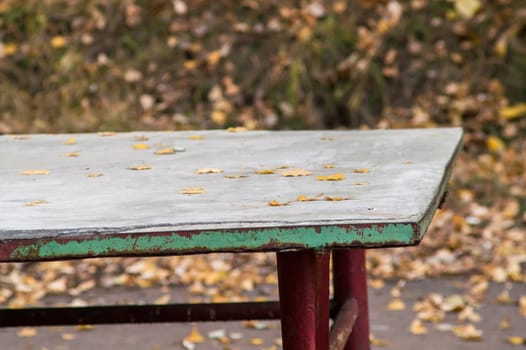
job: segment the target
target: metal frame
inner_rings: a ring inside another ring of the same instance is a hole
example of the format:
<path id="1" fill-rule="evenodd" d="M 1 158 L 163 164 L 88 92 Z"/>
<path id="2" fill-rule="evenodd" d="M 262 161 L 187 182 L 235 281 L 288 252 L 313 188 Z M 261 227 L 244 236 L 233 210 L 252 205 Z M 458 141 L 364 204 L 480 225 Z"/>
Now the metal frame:
<path id="1" fill-rule="evenodd" d="M 365 261 L 365 249 L 345 249 L 332 251 L 333 267 L 334 299 L 330 301 L 329 288 L 330 263 L 331 250 L 296 250 L 277 252 L 279 292 L 280 301 L 260 302 L 151 305 L 129 305 L 107 306 L 28 308 L 22 309 L 0 309 L 0 327 L 40 326 L 93 324 L 219 321 L 228 321 L 258 319 L 281 319 L 283 346 L 284 350 L 370 350 Z M 329 330 L 329 317 L 335 320 Z"/>

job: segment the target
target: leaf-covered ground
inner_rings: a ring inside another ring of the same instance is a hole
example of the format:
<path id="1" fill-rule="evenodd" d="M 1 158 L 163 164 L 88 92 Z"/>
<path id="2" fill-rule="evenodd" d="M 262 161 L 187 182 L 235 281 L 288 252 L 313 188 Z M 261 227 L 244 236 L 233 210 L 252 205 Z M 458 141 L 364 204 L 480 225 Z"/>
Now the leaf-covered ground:
<path id="1" fill-rule="evenodd" d="M 459 337 L 478 338 L 477 312 L 490 282 L 502 284 L 501 302 L 513 305 L 526 320 L 526 294 L 508 298 L 509 283 L 526 284 L 526 5 L 521 0 L 377 1 L 197 1 L 7 0 L 0 2 L 0 133 L 150 130 L 243 127 L 248 129 L 361 128 L 463 126 L 466 133 L 464 151 L 455 168 L 445 209 L 439 211 L 420 247 L 369 251 L 368 265 L 372 286 L 381 286 L 383 279 L 409 280 L 463 274 L 471 287 L 460 295 L 429 294 L 414 310 L 416 320 L 410 331 L 416 334 L 449 313 L 457 311 L 463 327 L 450 330 Z M 83 304 L 83 294 L 96 288 L 186 285 L 192 299 L 218 301 L 248 299 L 256 288 L 276 284 L 274 256 L 265 254 L 244 255 L 217 255 L 144 259 L 108 259 L 0 265 L 0 305 L 17 307 L 43 303 L 48 295 L 68 295 L 73 304 Z M 390 309 L 410 308 L 395 294 Z"/>

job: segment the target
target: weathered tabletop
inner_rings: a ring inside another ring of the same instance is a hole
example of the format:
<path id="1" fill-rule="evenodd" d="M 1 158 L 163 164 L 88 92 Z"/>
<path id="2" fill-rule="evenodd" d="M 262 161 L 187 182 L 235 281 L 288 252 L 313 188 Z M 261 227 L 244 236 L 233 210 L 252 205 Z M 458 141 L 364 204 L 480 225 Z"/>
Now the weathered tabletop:
<path id="1" fill-rule="evenodd" d="M 228 132 L 224 130 L 193 132 L 141 132 L 110 134 L 74 134 L 11 136 L 0 136 L 0 261 L 19 261 L 101 256 L 178 254 L 218 251 L 259 251 L 298 248 L 395 246 L 417 244 L 422 237 L 440 200 L 461 142 L 462 130 L 457 128 L 379 131 L 332 131 Z M 155 154 L 170 147 L 185 149 L 169 154 Z M 318 176 L 332 176 L 336 181 L 321 180 Z"/>

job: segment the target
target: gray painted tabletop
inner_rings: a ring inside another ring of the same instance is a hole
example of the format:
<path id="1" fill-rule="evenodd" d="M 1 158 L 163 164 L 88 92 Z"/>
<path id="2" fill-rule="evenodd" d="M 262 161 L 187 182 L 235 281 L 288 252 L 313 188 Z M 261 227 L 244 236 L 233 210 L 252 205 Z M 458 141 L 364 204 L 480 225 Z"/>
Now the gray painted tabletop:
<path id="1" fill-rule="evenodd" d="M 451 166 L 461 144 L 462 130 L 458 128 L 355 131 L 264 131 L 230 132 L 223 130 L 183 132 L 140 132 L 109 134 L 39 134 L 23 136 L 0 135 L 0 242 L 59 238 L 65 239 L 116 234 L 144 235 L 162 232 L 210 231 L 237 232 L 252 228 L 263 229 L 297 227 L 359 226 L 396 224 L 427 225 L 444 189 Z M 171 147 L 175 149 L 174 153 L 160 155 L 155 152 Z"/>

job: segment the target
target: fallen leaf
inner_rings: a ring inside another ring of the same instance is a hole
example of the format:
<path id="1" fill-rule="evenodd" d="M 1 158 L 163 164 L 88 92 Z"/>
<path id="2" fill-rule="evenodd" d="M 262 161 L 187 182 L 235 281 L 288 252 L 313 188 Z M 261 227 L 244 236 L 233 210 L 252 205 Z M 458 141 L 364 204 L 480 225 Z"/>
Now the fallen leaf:
<path id="1" fill-rule="evenodd" d="M 508 120 L 515 119 L 526 115 L 526 103 L 523 102 L 512 106 L 508 106 L 501 109 L 499 113 L 500 118 Z"/>
<path id="2" fill-rule="evenodd" d="M 417 335 L 421 335 L 426 334 L 428 333 L 427 329 L 419 319 L 414 319 L 411 324 L 409 328 L 409 330 L 412 334 Z"/>
<path id="3" fill-rule="evenodd" d="M 322 166 L 325 168 L 332 168 L 336 167 L 332 164 L 326 164 Z"/>
<path id="4" fill-rule="evenodd" d="M 525 295 L 521 295 L 519 299 L 519 312 L 525 319 L 526 317 L 526 293 Z"/>
<path id="5" fill-rule="evenodd" d="M 154 300 L 154 304 L 157 305 L 162 305 L 167 304 L 169 303 L 171 298 L 170 294 L 166 294 Z"/>
<path id="6" fill-rule="evenodd" d="M 481 4 L 480 0 L 454 0 L 454 3 L 456 11 L 463 17 L 468 19 L 472 17 L 478 11 L 481 6 Z"/>
<path id="7" fill-rule="evenodd" d="M 492 152 L 498 152 L 502 151 L 505 147 L 505 145 L 503 141 L 499 138 L 495 136 L 491 135 L 489 135 L 486 141 L 488 149 Z"/>
<path id="8" fill-rule="evenodd" d="M 401 299 L 395 298 L 390 301 L 387 306 L 387 309 L 391 311 L 401 311 L 405 310 L 405 304 Z"/>
<path id="9" fill-rule="evenodd" d="M 88 173 L 87 176 L 90 177 L 90 178 L 103 176 L 103 174 L 101 173 Z"/>
<path id="10" fill-rule="evenodd" d="M 138 165 L 136 166 L 132 166 L 127 169 L 132 170 L 134 170 L 139 171 L 152 169 L 151 168 L 149 165 Z"/>
<path id="11" fill-rule="evenodd" d="M 227 132 L 234 133 L 239 132 L 243 132 L 248 131 L 248 129 L 244 127 L 229 127 L 228 129 L 227 127 Z"/>
<path id="12" fill-rule="evenodd" d="M 274 200 L 270 202 L 268 202 L 269 207 L 270 206 L 284 206 L 290 204 L 287 202 L 279 202 L 275 200 Z"/>
<path id="13" fill-rule="evenodd" d="M 477 329 L 474 325 L 470 324 L 466 324 L 468 325 L 462 325 L 453 327 L 452 330 L 455 335 L 460 338 L 465 340 L 474 341 L 480 341 L 482 337 L 483 333 L 482 330 Z"/>
<path id="14" fill-rule="evenodd" d="M 205 193 L 205 189 L 202 187 L 184 187 L 183 189 L 178 192 L 181 194 L 190 194 L 188 195 L 196 194 L 200 194 Z"/>
<path id="15" fill-rule="evenodd" d="M 250 344 L 256 346 L 264 344 L 264 339 L 262 338 L 251 338 L 249 341 Z"/>
<path id="16" fill-rule="evenodd" d="M 133 138 L 137 141 L 149 141 L 149 138 L 146 136 L 142 135 L 138 135 Z"/>
<path id="17" fill-rule="evenodd" d="M 245 327 L 247 328 L 260 330 L 264 330 L 269 328 L 269 323 L 265 321 L 257 320 L 249 320 L 244 323 Z"/>
<path id="18" fill-rule="evenodd" d="M 509 316 L 505 316 L 501 321 L 499 325 L 500 329 L 505 330 L 510 328 L 510 323 Z"/>
<path id="19" fill-rule="evenodd" d="M 369 280 L 368 281 L 368 285 L 373 288 L 376 289 L 380 289 L 384 287 L 385 285 L 385 284 L 384 280 L 380 279 L 371 279 Z"/>
<path id="20" fill-rule="evenodd" d="M 196 326 L 192 326 L 192 328 L 190 332 L 184 339 L 185 340 L 192 343 L 203 343 L 205 339 L 204 338 L 200 333 L 197 328 Z"/>
<path id="21" fill-rule="evenodd" d="M 348 198 L 350 197 L 342 196 L 325 196 L 324 199 L 328 201 L 342 201 L 350 199 Z"/>
<path id="22" fill-rule="evenodd" d="M 175 153 L 175 149 L 172 147 L 165 147 L 167 148 L 163 148 L 155 152 L 156 155 L 166 155 Z"/>
<path id="23" fill-rule="evenodd" d="M 142 143 L 137 143 L 133 145 L 133 149 L 136 150 L 145 150 L 150 149 L 150 146 L 148 144 Z"/>
<path id="24" fill-rule="evenodd" d="M 205 174 L 218 173 L 222 173 L 223 171 L 222 169 L 214 168 L 200 168 L 202 169 L 198 169 L 194 172 L 197 174 Z"/>
<path id="25" fill-rule="evenodd" d="M 313 174 L 309 171 L 301 168 L 295 168 L 285 171 L 281 172 L 281 176 L 288 177 L 307 176 Z"/>
<path id="26" fill-rule="evenodd" d="M 183 339 L 181 343 L 182 347 L 187 350 L 193 350 L 195 349 L 195 345 L 191 342 L 187 341 L 188 340 Z"/>
<path id="27" fill-rule="evenodd" d="M 381 347 L 387 347 L 391 344 L 389 342 L 385 340 L 379 339 L 370 334 L 369 338 L 370 342 L 371 345 Z"/>
<path id="28" fill-rule="evenodd" d="M 242 174 L 231 174 L 230 175 L 226 175 L 223 177 L 227 178 L 232 179 L 241 178 L 245 178 L 249 176 Z"/>
<path id="29" fill-rule="evenodd" d="M 354 182 L 351 184 L 358 186 L 366 186 L 370 184 L 367 182 Z"/>
<path id="30" fill-rule="evenodd" d="M 35 328 L 29 327 L 24 327 L 17 332 L 17 336 L 20 337 L 32 337 L 36 336 L 38 332 L 37 331 Z"/>
<path id="31" fill-rule="evenodd" d="M 402 164 L 406 164 L 407 165 L 416 163 L 413 161 L 409 160 L 407 161 L 402 162 Z"/>
<path id="32" fill-rule="evenodd" d="M 63 153 L 62 156 L 63 157 L 76 157 L 80 156 L 80 153 L 78 152 L 71 152 L 67 153 Z"/>
<path id="33" fill-rule="evenodd" d="M 211 118 L 214 123 L 222 126 L 223 125 L 224 125 L 227 119 L 227 118 L 226 114 L 222 111 L 216 110 L 214 110 L 211 115 Z"/>
<path id="34" fill-rule="evenodd" d="M 72 333 L 63 333 L 61 336 L 62 339 L 65 340 L 72 340 L 76 339 L 76 334 Z"/>
<path id="35" fill-rule="evenodd" d="M 369 172 L 369 168 L 361 168 L 359 169 L 354 169 L 353 172 L 356 173 L 367 173 Z"/>
<path id="36" fill-rule="evenodd" d="M 62 143 L 65 145 L 71 145 L 76 144 L 77 141 L 75 137 L 71 137 L 69 138 L 64 142 Z"/>
<path id="37" fill-rule="evenodd" d="M 19 173 L 22 175 L 45 175 L 49 174 L 49 170 L 39 169 L 29 169 L 31 170 L 26 170 Z"/>
<path id="38" fill-rule="evenodd" d="M 275 170 L 271 169 L 259 169 L 255 171 L 256 174 L 260 174 L 264 175 L 271 174 L 275 174 Z"/>
<path id="39" fill-rule="evenodd" d="M 63 48 L 66 44 L 66 40 L 63 36 L 57 35 L 58 36 L 54 36 L 50 41 L 50 43 L 51 47 L 56 48 Z"/>
<path id="40" fill-rule="evenodd" d="M 345 179 L 345 178 L 344 174 L 340 173 L 338 173 L 334 174 L 325 176 L 323 175 L 317 176 L 317 180 L 320 181 L 339 181 Z"/>
<path id="41" fill-rule="evenodd" d="M 106 137 L 115 136 L 116 134 L 116 132 L 110 131 L 106 131 L 104 132 L 99 132 L 98 135 L 101 136 Z"/>
<path id="42" fill-rule="evenodd" d="M 78 325 L 77 328 L 78 331 L 90 331 L 94 329 L 95 327 L 92 325 L 87 324 L 83 325 Z"/>
<path id="43" fill-rule="evenodd" d="M 526 345 L 526 338 L 518 336 L 510 336 L 506 339 L 507 343 L 514 345 Z"/>
<path id="44" fill-rule="evenodd" d="M 298 201 L 302 202 L 311 201 L 315 201 L 320 199 L 322 195 L 318 195 L 313 197 L 308 197 L 304 195 L 300 195 L 295 199 Z"/>
<path id="45" fill-rule="evenodd" d="M 220 339 L 226 336 L 226 331 L 223 329 L 215 329 L 217 330 L 213 330 L 207 333 L 208 338 L 213 339 Z"/>
<path id="46" fill-rule="evenodd" d="M 204 136 L 202 135 L 190 135 L 188 138 L 191 140 L 200 140 L 204 139 Z"/>
<path id="47" fill-rule="evenodd" d="M 441 309 L 446 312 L 458 311 L 464 308 L 465 304 L 464 298 L 460 295 L 458 294 L 454 294 L 450 296 L 446 298 L 445 298 L 440 306 Z"/>
<path id="48" fill-rule="evenodd" d="M 34 200 L 30 202 L 24 204 L 24 206 L 35 206 L 43 204 L 46 204 L 49 203 L 45 200 Z"/>

